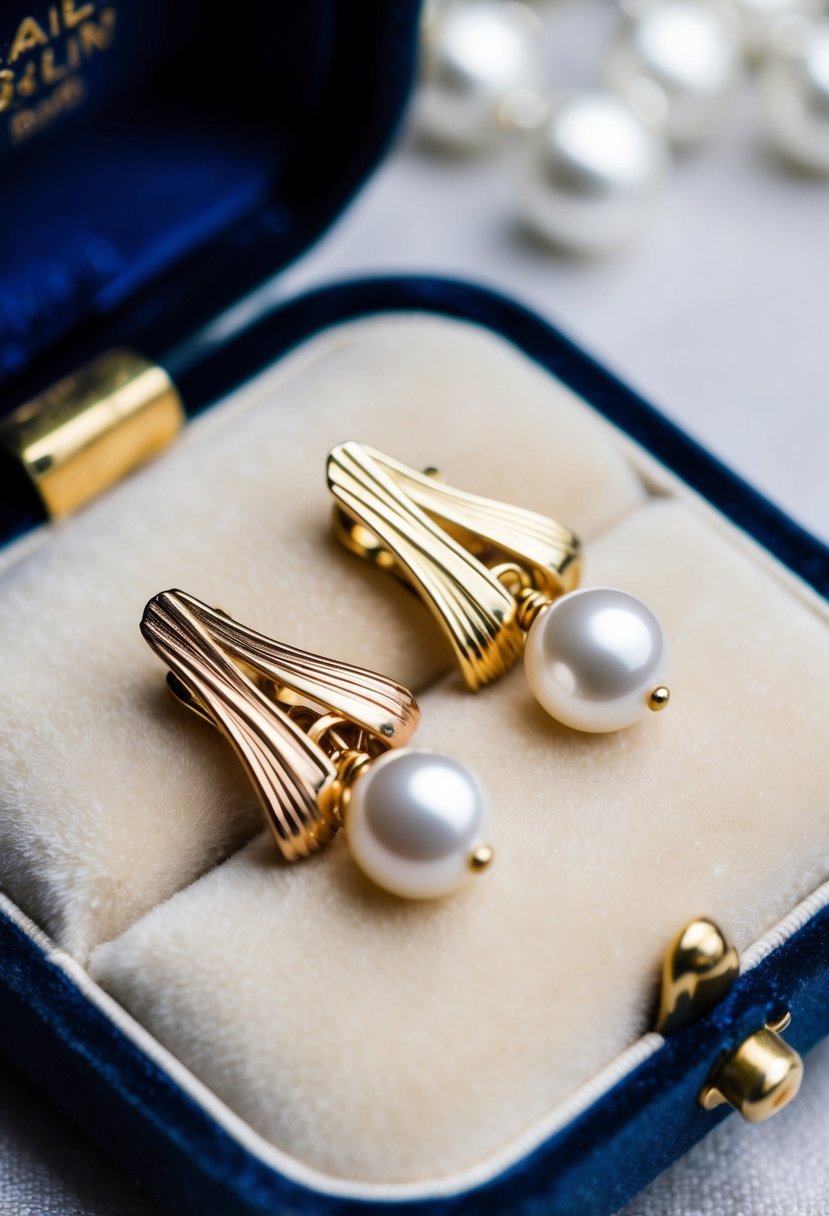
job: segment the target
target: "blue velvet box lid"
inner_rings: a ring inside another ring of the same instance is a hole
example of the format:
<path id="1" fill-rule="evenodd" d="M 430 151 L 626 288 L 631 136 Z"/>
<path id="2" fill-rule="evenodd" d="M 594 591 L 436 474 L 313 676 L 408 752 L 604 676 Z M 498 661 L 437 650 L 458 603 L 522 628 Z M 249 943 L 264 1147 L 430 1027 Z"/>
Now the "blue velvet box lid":
<path id="1" fill-rule="evenodd" d="M 0 394 L 6 406 L 81 363 L 89 354 L 118 341 L 155 357 L 172 349 L 307 249 L 346 204 L 385 151 L 410 88 L 415 48 L 419 0 L 311 0 L 304 4 L 252 2 L 235 8 L 188 0 L 63 1 L 39 10 L 16 0 L 0 12 Z"/>

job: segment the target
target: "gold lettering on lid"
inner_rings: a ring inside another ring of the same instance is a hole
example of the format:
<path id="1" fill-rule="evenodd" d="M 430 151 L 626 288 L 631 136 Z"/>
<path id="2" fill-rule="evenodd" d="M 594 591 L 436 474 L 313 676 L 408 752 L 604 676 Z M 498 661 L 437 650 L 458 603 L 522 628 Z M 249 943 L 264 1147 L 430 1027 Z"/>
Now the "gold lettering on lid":
<path id="1" fill-rule="evenodd" d="M 114 36 L 115 11 L 112 7 L 102 10 L 98 23 L 89 20 L 81 25 L 78 32 L 82 50 L 87 57 L 95 51 L 103 51 L 108 49 Z"/>
<path id="2" fill-rule="evenodd" d="M 12 143 L 20 144 L 43 129 L 62 113 L 76 108 L 82 103 L 85 93 L 85 86 L 81 77 L 76 75 L 67 79 L 55 87 L 51 93 L 31 107 L 21 108 L 9 115 L 9 133 Z"/>
<path id="3" fill-rule="evenodd" d="M 16 90 L 18 95 L 24 97 L 29 97 L 34 95 L 38 91 L 39 85 L 35 64 L 29 61 L 24 71 L 17 81 Z"/>
<path id="4" fill-rule="evenodd" d="M 0 72 L 0 113 L 2 113 L 10 108 L 14 97 L 14 73 L 9 69 L 2 69 Z"/>
<path id="5" fill-rule="evenodd" d="M 49 48 L 43 52 L 41 64 L 41 73 L 44 84 L 49 85 L 56 84 L 65 79 L 69 72 L 69 68 L 65 64 L 58 67 L 55 64 L 54 53 L 53 49 Z"/>
<path id="6" fill-rule="evenodd" d="M 82 76 L 86 61 L 110 50 L 115 38 L 117 5 L 75 0 L 52 0 L 39 17 L 29 16 L 20 20 L 12 39 L 7 62 L 0 58 L 0 136 L 5 125 L 12 143 L 19 143 L 42 131 L 63 114 L 81 105 L 87 93 L 87 83 Z"/>
<path id="7" fill-rule="evenodd" d="M 40 46 L 48 46 L 49 37 L 34 17 L 27 17 L 20 23 L 11 46 L 8 58 L 8 63 L 13 63 L 22 55 Z"/>
<path id="8" fill-rule="evenodd" d="M 73 0 L 62 0 L 62 9 L 63 21 L 65 29 L 69 30 L 73 29 L 89 18 L 94 14 L 95 8 L 94 3 L 87 3 L 82 5 L 77 9 Z"/>

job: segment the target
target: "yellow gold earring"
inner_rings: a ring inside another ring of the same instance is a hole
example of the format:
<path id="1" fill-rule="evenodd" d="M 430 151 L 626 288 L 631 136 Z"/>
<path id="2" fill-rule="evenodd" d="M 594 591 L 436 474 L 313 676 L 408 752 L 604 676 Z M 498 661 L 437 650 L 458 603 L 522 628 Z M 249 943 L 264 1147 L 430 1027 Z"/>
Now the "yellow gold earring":
<path id="1" fill-rule="evenodd" d="M 290 862 L 310 855 L 329 842 L 342 824 L 356 864 L 378 885 L 404 898 L 427 899 L 447 894 L 490 863 L 493 850 L 485 842 L 486 800 L 474 776 L 461 764 L 436 752 L 406 748 L 420 717 L 413 695 L 397 682 L 367 670 L 305 652 L 267 638 L 181 591 L 170 590 L 153 597 L 145 608 L 140 630 L 149 645 L 168 667 L 168 687 L 182 703 L 219 730 L 231 744 L 257 794 L 281 854 Z"/>
<path id="2" fill-rule="evenodd" d="M 437 480 L 436 470 L 418 471 L 364 445 L 350 441 L 332 448 L 327 461 L 328 486 L 335 500 L 334 525 L 338 537 L 349 550 L 404 579 L 430 607 L 451 644 L 467 685 L 475 690 L 501 676 L 524 651 L 526 677 L 537 700 L 554 718 L 575 729 L 591 732 L 615 731 L 633 724 L 649 711 L 661 710 L 668 703 L 666 638 L 655 614 L 639 598 L 614 588 L 576 589 L 580 568 L 580 545 L 575 535 L 554 521 L 536 513 L 459 490 Z"/>

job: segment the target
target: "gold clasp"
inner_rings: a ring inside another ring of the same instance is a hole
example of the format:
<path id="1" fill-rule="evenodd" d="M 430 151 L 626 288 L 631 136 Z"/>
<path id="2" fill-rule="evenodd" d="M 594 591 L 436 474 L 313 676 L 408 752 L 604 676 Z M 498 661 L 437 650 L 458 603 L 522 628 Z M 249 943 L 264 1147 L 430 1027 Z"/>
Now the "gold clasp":
<path id="1" fill-rule="evenodd" d="M 787 1013 L 749 1036 L 715 1064 L 699 1097 L 700 1106 L 709 1111 L 727 1102 L 749 1122 L 760 1122 L 779 1112 L 793 1099 L 799 1090 L 804 1068 L 801 1056 L 780 1037 L 792 1019 Z M 739 956 L 734 946 L 712 920 L 700 919 L 691 922 L 683 929 L 666 952 L 663 965 L 660 1007 L 655 1029 L 660 1033 L 668 1035 L 683 1029 L 707 1014 L 726 995 L 739 975 Z"/>
<path id="2" fill-rule="evenodd" d="M 663 963 L 660 1006 L 655 1028 L 659 1034 L 670 1035 L 697 1021 L 712 1009 L 726 994 L 739 975 L 739 954 L 714 922 L 703 918 L 691 922 L 680 932 L 666 952 Z"/>
<path id="3" fill-rule="evenodd" d="M 699 1095 L 699 1103 L 708 1111 L 726 1103 L 737 1109 L 748 1122 L 761 1122 L 776 1114 L 791 1102 L 800 1089 L 804 1068 L 802 1057 L 780 1036 L 791 1022 L 790 1012 L 751 1035 L 716 1065 L 706 1085 Z"/>

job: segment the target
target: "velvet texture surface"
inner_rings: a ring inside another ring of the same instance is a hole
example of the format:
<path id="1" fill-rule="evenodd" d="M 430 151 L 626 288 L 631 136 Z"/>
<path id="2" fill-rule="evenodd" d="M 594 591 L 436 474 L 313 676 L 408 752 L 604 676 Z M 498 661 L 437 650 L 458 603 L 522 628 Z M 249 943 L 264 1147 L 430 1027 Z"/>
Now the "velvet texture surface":
<path id="1" fill-rule="evenodd" d="M 804 1053 L 829 1031 L 829 912 L 818 912 L 738 982 L 729 997 L 708 1017 L 667 1041 L 662 1048 L 553 1136 L 487 1182 L 454 1194 L 438 1189 L 413 1201 L 330 1194 L 323 1180 L 301 1178 L 242 1137 L 215 1106 L 180 1078 L 168 1061 L 148 1052 L 145 1044 L 115 1024 L 110 1011 L 80 992 L 75 977 L 4 909 L 0 907 L 0 1018 L 4 1047 L 51 1098 L 174 1211 L 193 1216 L 272 1216 L 288 1212 L 304 1216 L 355 1216 L 367 1210 L 398 1216 L 416 1211 L 431 1216 L 609 1216 L 720 1121 L 724 1112 L 703 1113 L 695 1101 L 713 1061 L 786 1006 L 795 1014 L 788 1041 Z"/>
<path id="2" fill-rule="evenodd" d="M 58 942 L 80 958 L 220 859 L 260 825 L 258 811 L 232 758 L 215 740 L 168 699 L 160 666 L 140 637 L 138 624 L 146 600 L 163 588 L 178 585 L 273 636 L 393 675 L 417 690 L 450 667 L 448 650 L 425 609 L 394 580 L 382 581 L 338 547 L 330 532 L 324 453 L 346 435 L 365 435 L 382 448 L 398 451 L 425 465 L 437 457 L 469 484 L 481 478 L 491 492 L 508 498 L 515 483 L 507 462 L 525 465 L 526 434 L 545 433 L 557 442 L 534 447 L 523 487 L 527 504 L 567 518 L 588 540 L 645 499 L 644 487 L 602 426 L 570 393 L 503 344 L 453 322 L 395 320 L 329 331 L 189 429 L 173 455 L 148 468 L 63 527 L 42 532 L 26 558 L 9 565 L 0 597 L 0 628 L 8 708 L 14 707 L 15 728 L 0 731 L 0 783 L 4 823 L 0 883 Z M 452 426 L 445 425 L 445 401 L 453 402 Z"/>
<path id="3" fill-rule="evenodd" d="M 0 183 L 0 379 L 8 405 L 109 344 L 126 344 L 156 356 L 175 347 L 305 250 L 348 202 L 384 154 L 404 105 L 414 69 L 418 0 L 319 0 L 303 5 L 252 3 L 237 11 L 192 0 L 171 5 L 118 3 L 107 48 L 85 57 L 79 72 L 85 101 L 51 134 L 37 135 L 13 153 L 13 168 Z M 15 3 L 0 17 L 0 46 L 29 12 Z M 19 73 L 42 52 L 38 46 L 15 63 Z"/>
<path id="4" fill-rule="evenodd" d="M 778 959 L 773 968 L 769 962 L 756 969 L 744 982 L 731 1001 L 725 1004 L 709 1022 L 685 1036 L 679 1036 L 644 1064 L 625 1082 L 588 1111 L 573 1120 L 565 1131 L 556 1134 L 550 1142 L 531 1151 L 522 1160 L 511 1167 L 497 1181 L 486 1184 L 484 1190 L 465 1197 L 433 1198 L 430 1210 L 437 1212 L 456 1209 L 463 1210 L 465 1205 L 474 1203 L 478 1206 L 467 1206 L 466 1211 L 545 1211 L 584 1211 L 607 1212 L 645 1181 L 684 1146 L 698 1136 L 714 1120 L 709 1116 L 703 1116 L 694 1106 L 692 1100 L 700 1085 L 715 1052 L 722 1048 L 724 1038 L 735 1042 L 737 1037 L 760 1024 L 766 1012 L 773 1012 L 773 1006 L 783 999 L 793 1004 L 798 1029 L 794 1040 L 800 1045 L 806 1045 L 823 1030 L 820 994 L 825 984 L 825 976 L 816 951 L 816 944 L 825 939 L 819 935 L 825 934 L 822 917 L 817 917 L 810 926 L 801 933 Z M 770 568 L 770 564 L 753 547 L 747 546 L 725 526 L 713 523 L 710 514 L 703 508 L 701 516 L 697 519 L 696 508 L 691 501 L 679 507 L 661 503 L 647 504 L 648 494 L 660 497 L 676 493 L 676 487 L 669 477 L 661 480 L 658 471 L 644 457 L 640 468 L 636 469 L 636 463 L 631 464 L 631 453 L 624 443 L 620 441 L 614 453 L 624 467 L 635 471 L 632 479 L 626 482 L 624 477 L 614 477 L 614 484 L 626 488 L 622 500 L 624 504 L 618 512 L 618 523 L 613 512 L 603 521 L 598 517 L 594 522 L 594 537 L 603 534 L 602 542 L 596 541 L 598 546 L 620 529 L 609 549 L 626 569 L 629 565 L 629 558 L 642 554 L 644 542 L 653 544 L 653 536 L 648 531 L 649 525 L 639 521 L 653 519 L 655 515 L 669 515 L 667 528 L 663 528 L 663 534 L 675 538 L 678 533 L 683 536 L 681 522 L 689 511 L 695 527 L 701 528 L 706 540 L 696 557 L 691 550 L 688 568 L 692 573 L 700 568 L 707 567 L 709 558 L 722 546 L 724 550 L 723 565 L 736 569 L 738 579 L 746 592 L 746 615 L 742 625 L 738 625 L 734 636 L 738 638 L 737 655 L 743 653 L 750 669 L 750 660 L 760 652 L 751 649 L 763 635 L 770 637 L 774 635 L 774 602 L 779 596 L 782 612 L 788 624 L 794 619 L 795 623 L 789 643 L 797 650 L 800 643 L 809 651 L 813 662 L 816 653 L 820 654 L 825 643 L 825 625 L 805 625 L 806 620 L 818 621 L 808 597 L 804 598 L 796 592 L 786 578 Z M 162 1084 L 160 1089 L 153 1089 L 149 1102 L 153 1110 L 154 1134 L 144 1136 L 143 1145 L 153 1142 L 158 1152 L 158 1162 L 154 1172 L 162 1192 L 175 1196 L 177 1184 L 173 1176 L 175 1169 L 168 1171 L 167 1167 L 177 1154 L 183 1151 L 194 1166 L 193 1178 L 199 1178 L 200 1185 L 213 1185 L 214 1210 L 220 1210 L 218 1205 L 231 1202 L 231 1194 L 235 1196 L 236 1208 L 227 1210 L 239 1210 L 239 1203 L 247 1203 L 249 1211 L 268 1210 L 263 1205 L 272 1204 L 294 1204 L 299 1210 L 320 1211 L 346 1210 L 350 1205 L 349 1201 L 340 1198 L 334 1199 L 309 1192 L 271 1174 L 260 1177 L 247 1156 L 244 1161 L 245 1182 L 225 1157 L 223 1152 L 221 1138 L 212 1141 L 210 1151 L 203 1157 L 183 1130 L 187 1122 L 182 1108 L 176 1107 L 176 1117 L 172 1120 L 177 1126 L 176 1132 L 172 1133 L 171 1127 L 163 1128 L 165 1121 L 160 1109 L 170 1100 L 175 1104 L 174 1097 L 177 1092 L 173 1086 L 173 1093 L 167 1092 Z M 96 1112 L 110 1100 L 113 1104 L 112 1110 L 120 1112 L 132 1129 L 134 1117 L 143 1123 L 144 1115 L 149 1113 L 149 1108 L 141 1110 L 141 1103 L 134 1103 L 129 1113 L 121 1104 L 121 1099 L 125 1096 L 130 1083 L 125 1077 L 118 1078 L 117 1070 L 113 1071 L 112 1062 L 119 1050 L 124 1049 L 126 1053 L 124 1060 L 126 1071 L 130 1072 L 127 1059 L 133 1049 L 129 1044 L 124 1045 L 110 1025 L 103 1020 L 111 1033 L 102 1034 L 103 1028 L 96 1019 L 94 1012 L 80 999 L 72 1012 L 80 1017 L 85 1006 L 87 1017 L 87 1032 L 79 1033 L 77 1023 L 71 1031 L 67 1022 L 61 1021 L 69 1011 L 63 986 L 65 979 L 49 970 L 49 962 L 37 955 L 36 949 L 21 940 L 19 932 L 10 928 L 6 941 L 10 963 L 6 973 L 10 978 L 10 987 L 19 991 L 21 984 L 29 984 L 30 995 L 34 992 L 41 977 L 48 984 L 54 984 L 53 998 L 55 1002 L 52 1015 L 46 1019 L 45 1010 L 46 1001 L 34 1019 L 30 1018 L 30 1028 L 43 1019 L 51 1023 L 52 1033 L 44 1032 L 40 1044 L 46 1054 L 66 1049 L 80 1057 L 75 1061 L 85 1075 L 91 1067 L 94 1072 L 102 1059 L 108 1062 L 106 1067 L 107 1079 L 104 1088 L 106 1096 L 99 1095 L 100 1100 L 93 1103 L 91 1110 Z M 193 898 L 202 898 L 197 893 L 200 888 L 214 882 L 222 882 L 224 874 L 230 873 L 231 867 L 244 864 L 245 854 L 240 855 L 226 866 L 209 876 L 190 893 L 186 893 L 143 922 L 139 921 L 120 943 L 114 942 L 109 946 L 102 948 L 100 967 L 102 976 L 108 971 L 114 987 L 119 981 L 115 976 L 118 969 L 116 964 L 121 946 L 127 953 L 137 945 L 136 958 L 141 955 L 143 933 L 145 942 L 152 938 L 152 916 L 176 916 L 176 908 L 192 894 Z M 21 1019 L 16 1015 L 22 1011 L 14 1004 L 18 998 L 10 998 L 7 1008 L 11 1011 L 8 1018 L 9 1042 L 26 1043 L 26 1031 L 21 1032 L 20 1025 Z M 766 920 L 758 926 L 746 904 L 745 906 L 746 919 L 742 940 L 745 945 L 750 940 L 751 934 L 766 928 L 779 905 L 774 902 L 766 909 Z M 766 669 L 762 674 L 762 679 L 752 691 L 762 697 L 770 709 L 774 708 L 776 695 L 780 691 Z M 497 483 L 499 475 L 504 482 L 504 488 L 497 491 L 505 497 L 516 497 L 515 491 L 508 495 L 509 481 L 515 474 L 510 472 L 510 463 L 503 458 L 503 449 L 499 447 L 498 453 L 502 458 L 492 470 L 492 475 Z M 798 881 L 810 882 L 805 869 L 797 879 L 797 867 L 795 863 L 792 870 L 793 887 L 787 890 L 784 883 L 779 892 L 771 883 L 766 892 L 773 902 L 794 895 Z M 439 700 L 435 702 L 435 730 L 459 718 L 455 706 L 451 704 L 451 694 L 445 720 L 441 721 Z M 539 471 L 542 469 L 542 460 L 546 461 L 545 469 L 549 471 L 554 445 L 543 451 L 537 442 L 528 449 L 532 452 L 538 450 Z M 565 416 L 570 411 L 575 419 L 580 416 L 583 408 L 571 397 L 566 395 L 561 399 Z M 677 597 L 677 605 L 689 598 L 681 583 L 675 581 L 681 570 L 673 569 L 672 591 Z M 29 559 L 30 567 L 48 556 L 49 543 L 43 546 L 34 545 Z M 513 689 L 520 687 L 518 681 L 512 677 L 501 686 L 504 691 L 504 707 L 511 705 L 510 697 Z M 383 583 L 381 588 L 371 588 L 371 594 L 378 597 L 373 603 L 372 612 L 380 603 L 380 598 L 384 598 L 391 594 L 388 583 Z M 771 601 L 771 615 L 761 620 L 759 634 L 751 632 L 758 626 L 756 604 L 762 603 L 764 612 L 768 602 Z M 483 357 L 478 351 L 475 359 L 471 359 L 467 353 L 465 358 L 458 349 L 457 353 L 466 367 L 475 366 L 478 373 L 483 372 L 479 362 Z M 125 487 L 123 493 L 139 493 L 138 488 L 143 479 L 145 489 L 153 472 L 149 472 L 141 479 L 136 479 L 131 487 Z M 141 1004 L 129 982 L 124 982 L 125 999 L 136 1005 Z M 741 497 L 739 484 L 733 483 L 732 490 L 735 500 L 740 502 L 742 509 L 747 511 L 749 503 Z M 810 714 L 808 705 L 804 711 L 804 721 L 795 725 L 805 728 L 807 735 L 814 715 Z M 816 545 L 810 556 L 817 567 L 826 558 Z M 813 877 L 819 873 L 823 861 L 812 852 L 809 863 L 814 865 Z M 442 459 L 442 451 L 438 456 L 439 462 L 452 471 L 454 480 L 464 480 L 454 476 L 454 465 L 449 457 Z M 813 828 L 814 807 L 810 810 L 810 804 L 804 804 L 801 810 Z M 508 711 L 506 720 L 520 724 L 521 713 L 514 708 Z M 682 558 L 689 555 L 680 543 L 673 557 L 682 566 Z M 539 493 L 545 495 L 556 492 L 546 479 L 539 487 Z M 777 856 L 779 839 L 769 837 L 770 851 Z M 592 424 L 594 437 L 602 433 L 601 423 L 594 417 Z M 601 496 L 586 496 L 592 507 L 601 506 Z M 741 725 L 737 712 L 738 706 L 734 710 L 732 724 L 739 732 Z M 425 627 L 423 621 L 415 620 L 414 626 L 419 638 L 423 636 L 420 631 Z M 640 1018 L 642 994 L 641 990 L 632 1002 L 639 1011 Z M 320 396 L 312 394 L 306 401 L 306 407 L 311 401 L 318 409 Z M 17 579 L 21 570 L 25 570 L 25 563 L 14 572 L 10 571 L 6 578 Z M 536 768 L 534 778 L 540 786 L 544 780 L 544 773 Z M 785 716 L 787 705 L 784 699 L 777 704 L 777 711 Z M 638 424 L 649 424 L 648 415 L 638 416 L 633 412 Z M 474 402 L 480 408 L 478 394 L 469 394 L 470 410 Z M 670 511 L 680 509 L 680 520 L 670 520 Z M 153 1087 L 159 1082 L 158 1074 L 149 1068 Z M 362 366 L 361 371 L 363 391 L 367 382 L 366 369 Z M 690 452 L 679 444 L 679 454 L 684 458 L 688 458 Z M 708 626 L 709 634 L 717 627 L 717 621 L 712 618 Z M 428 454 L 423 454 L 423 462 L 432 461 L 433 446 Z M 169 1132 L 177 1142 L 174 1153 L 168 1139 Z M 32 994 L 28 1002 L 30 1015 L 36 1004 Z M 171 991 L 171 1006 L 173 1009 L 178 998 L 176 992 Z M 37 1035 L 33 1030 L 27 1047 L 32 1048 Z M 523 402 L 525 394 L 517 391 L 512 398 Z M 727 653 L 731 648 L 726 646 L 723 657 L 730 662 L 734 657 Z M 705 460 L 701 460 L 697 473 L 705 473 Z M 133 974 L 128 961 L 123 970 L 124 975 Z M 469 451 L 469 456 L 477 461 L 482 453 Z M 522 485 L 522 493 L 533 483 L 531 479 Z M 196 433 L 189 442 L 197 446 L 199 437 Z M 484 702 L 471 700 L 468 705 L 476 707 Z M 395 335 L 394 340 L 400 347 L 400 330 Z M 719 876 L 713 870 L 708 877 L 713 881 Z M 489 492 L 496 493 L 491 480 L 487 488 Z M 62 541 L 70 542 L 70 534 L 68 529 Z M 207 1174 L 213 1174 L 213 1183 L 209 1184 L 206 1179 Z M 234 419 L 234 426 L 237 431 L 241 416 Z M 183 448 L 176 456 L 184 458 L 186 454 Z M 541 502 L 527 503 L 545 509 Z M 704 848 L 704 831 L 698 844 Z M 679 1044 L 682 1038 L 685 1044 L 685 1055 Z M 339 864 L 336 855 L 332 852 L 333 864 Z M 717 809 L 709 805 L 705 812 L 713 812 Z M 460 447 L 456 456 L 462 466 Z M 155 1015 L 150 1011 L 147 1021 L 152 1021 Z M 769 588 L 777 586 L 777 590 L 768 595 Z M 476 892 L 477 898 L 484 898 L 485 893 Z M 481 375 L 481 383 L 488 379 L 485 373 Z M 785 541 L 785 528 L 781 528 L 781 536 Z M 48 981 L 43 975 L 44 966 L 48 973 Z M 307 369 L 300 367 L 299 371 L 300 377 Z M 83 521 L 78 521 L 70 527 L 76 528 Z M 466 730 L 467 737 L 471 738 L 473 731 Z M 638 982 L 641 982 L 641 971 L 637 971 Z M 699 680 L 707 673 L 703 670 L 699 674 Z M 636 1153 L 631 1152 L 631 1145 L 636 1145 Z M 568 517 L 569 522 L 575 522 L 571 513 Z M 218 1130 L 212 1124 L 212 1136 Z M 121 1151 L 131 1151 L 122 1144 Z M 671 1122 L 666 1131 L 665 1119 Z M 515 355 L 509 351 L 509 357 L 515 360 Z M 590 364 L 581 370 L 589 372 Z M 307 412 L 303 417 L 307 425 L 308 419 Z M 145 1057 L 143 1065 L 150 1067 Z M 201 1192 L 202 1202 L 207 1192 Z M 808 937 L 804 950 L 802 942 Z M 637 537 L 637 529 L 644 529 Z M 813 710 L 819 713 L 819 707 L 815 706 Z M 235 1164 L 242 1166 L 237 1157 Z M 766 518 L 773 518 L 773 511 Z M 203 561 L 203 553 L 197 560 Z M 716 658 L 716 652 L 712 657 L 712 663 Z M 494 346 L 490 337 L 487 342 Z M 790 906 L 791 900 L 782 907 Z M 711 1039 L 704 1037 L 710 1032 Z M 109 506 L 114 507 L 114 498 Z M 694 585 L 699 586 L 697 577 Z M 788 763 L 784 756 L 782 763 Z M 208 1155 L 211 1159 L 208 1169 Z M 634 755 L 633 762 L 635 768 L 636 760 Z M 805 894 L 808 887 L 800 892 Z M 32 579 L 32 589 L 36 580 Z M 180 1115 L 183 1121 L 177 1122 Z M 467 481 L 471 488 L 473 482 Z M 428 1185 L 425 1190 L 428 1197 Z M 584 416 L 591 416 L 585 411 Z M 32 1066 L 37 1066 L 32 1059 Z M 537 433 L 533 430 L 534 439 Z M 441 666 L 439 661 L 436 670 Z M 370 439 L 374 436 L 364 436 Z"/>
<path id="5" fill-rule="evenodd" d="M 520 669 L 475 697 L 452 680 L 419 696 L 423 719 L 414 743 L 446 752 L 471 767 L 489 794 L 496 859 L 490 873 L 455 898 L 423 907 L 382 896 L 357 873 L 342 840 L 308 867 L 279 867 L 267 837 L 93 952 L 90 973 L 262 1136 L 326 1175 L 368 1182 L 421 1182 L 482 1163 L 539 1122 L 647 1030 L 656 963 L 676 930 L 704 910 L 746 948 L 821 882 L 829 869 L 824 808 L 828 773 L 815 758 L 829 710 L 829 678 L 814 679 L 818 665 L 829 674 L 827 622 L 799 611 L 793 598 L 682 503 L 660 501 L 639 508 L 591 542 L 585 579 L 632 590 L 655 608 L 672 643 L 672 711 L 611 736 L 587 737 L 557 726 L 535 705 Z M 802 692 L 794 708 L 784 694 L 792 678 Z M 705 596 L 694 594 L 702 569 L 711 582 Z"/>

